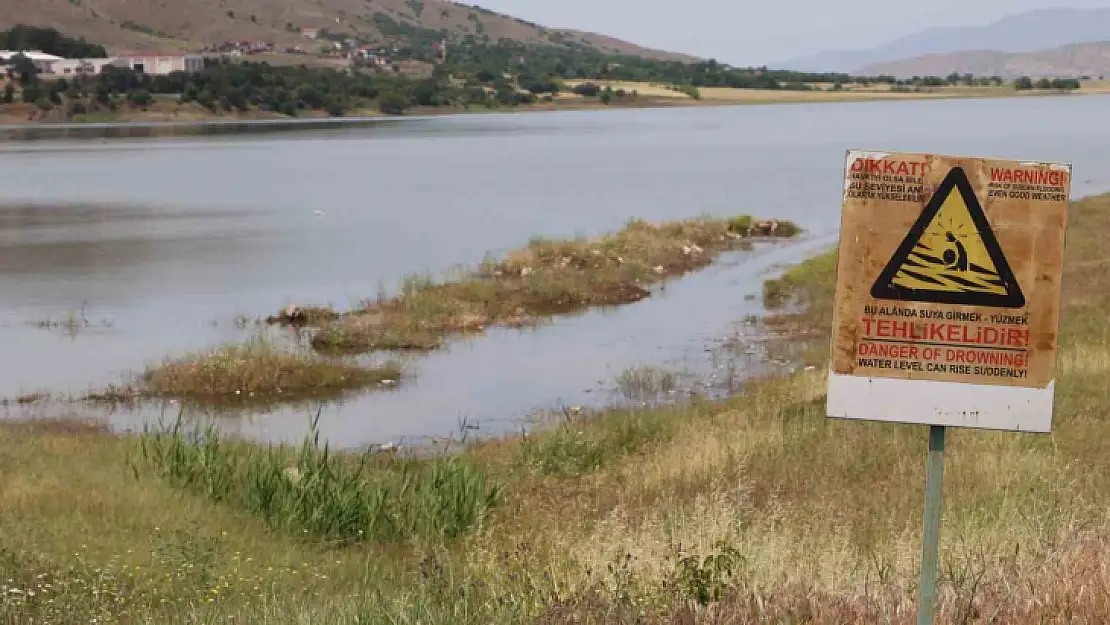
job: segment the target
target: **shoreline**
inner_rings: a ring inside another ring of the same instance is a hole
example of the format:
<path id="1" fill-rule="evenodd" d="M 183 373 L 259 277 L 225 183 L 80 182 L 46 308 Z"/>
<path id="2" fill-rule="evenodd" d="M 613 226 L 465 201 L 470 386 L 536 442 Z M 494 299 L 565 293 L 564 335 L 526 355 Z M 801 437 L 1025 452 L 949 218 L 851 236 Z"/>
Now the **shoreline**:
<path id="1" fill-rule="evenodd" d="M 372 124 L 400 120 L 418 120 L 457 115 L 515 114 L 584 111 L 750 106 L 919 101 L 966 99 L 1008 99 L 1107 95 L 1110 91 L 1100 89 L 1072 92 L 1046 91 L 1018 91 L 999 87 L 913 93 L 885 92 L 817 92 L 735 89 L 742 97 L 703 98 L 698 100 L 692 98 L 649 96 L 615 99 L 607 105 L 595 100 L 559 100 L 522 105 L 487 108 L 471 107 L 414 107 L 399 115 L 355 109 L 353 114 L 334 117 L 319 114 L 291 117 L 269 112 L 253 111 L 247 114 L 225 115 L 221 114 L 197 115 L 194 110 L 185 116 L 190 119 L 177 119 L 174 113 L 149 114 L 143 111 L 128 112 L 113 119 L 94 118 L 87 121 L 12 121 L 0 111 L 0 138 L 18 139 L 21 133 L 46 134 L 67 130 L 182 129 L 227 128 L 236 126 L 259 129 L 287 125 L 292 128 L 302 128 Z"/>

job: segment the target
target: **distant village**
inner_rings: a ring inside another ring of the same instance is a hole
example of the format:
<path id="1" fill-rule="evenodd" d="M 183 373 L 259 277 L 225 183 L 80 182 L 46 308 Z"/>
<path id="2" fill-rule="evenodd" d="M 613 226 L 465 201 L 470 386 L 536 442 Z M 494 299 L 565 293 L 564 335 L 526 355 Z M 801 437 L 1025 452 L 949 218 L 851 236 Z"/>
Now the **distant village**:
<path id="1" fill-rule="evenodd" d="M 74 75 L 97 75 L 109 66 L 125 68 L 150 75 L 165 75 L 176 71 L 197 72 L 204 68 L 204 58 L 237 57 L 270 54 L 309 55 L 349 62 L 353 65 L 376 67 L 393 67 L 394 61 L 386 47 L 361 43 L 351 36 L 338 41 L 334 37 L 320 38 L 324 29 L 313 27 L 296 28 L 305 39 L 324 42 L 314 46 L 316 51 L 312 53 L 301 44 L 280 46 L 271 41 L 249 40 L 231 40 L 207 46 L 196 52 L 147 51 L 116 55 L 111 57 L 70 59 L 35 51 L 0 50 L 0 62 L 10 64 L 13 58 L 22 55 L 33 63 L 37 72 L 45 77 L 64 77 Z M 442 62 L 446 60 L 447 47 L 446 40 L 432 44 L 434 55 Z"/>

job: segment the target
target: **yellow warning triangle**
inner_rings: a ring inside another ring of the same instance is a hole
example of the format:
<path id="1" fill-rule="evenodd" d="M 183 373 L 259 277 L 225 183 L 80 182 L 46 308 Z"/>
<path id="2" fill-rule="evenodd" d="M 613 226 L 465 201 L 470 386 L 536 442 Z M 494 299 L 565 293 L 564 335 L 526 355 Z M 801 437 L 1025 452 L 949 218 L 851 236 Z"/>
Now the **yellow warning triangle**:
<path id="1" fill-rule="evenodd" d="M 946 176 L 872 287 L 870 295 L 878 299 L 1007 308 L 1019 308 L 1025 306 L 1025 298 L 988 222 L 964 170 L 956 166 Z"/>

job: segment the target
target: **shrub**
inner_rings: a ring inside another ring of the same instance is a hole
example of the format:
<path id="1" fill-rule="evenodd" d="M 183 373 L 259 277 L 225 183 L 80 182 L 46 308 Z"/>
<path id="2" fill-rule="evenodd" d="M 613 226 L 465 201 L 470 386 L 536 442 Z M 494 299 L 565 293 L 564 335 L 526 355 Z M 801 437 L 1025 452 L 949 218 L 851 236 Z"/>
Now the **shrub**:
<path id="1" fill-rule="evenodd" d="M 387 114 L 400 115 L 409 107 L 410 103 L 407 97 L 402 94 L 395 91 L 391 91 L 382 95 L 379 99 L 378 105 L 380 111 Z"/>
<path id="2" fill-rule="evenodd" d="M 149 105 L 153 99 L 150 93 L 144 89 L 137 89 L 128 92 L 127 98 L 130 103 L 136 106 L 144 107 Z"/>
<path id="3" fill-rule="evenodd" d="M 599 86 L 593 83 L 587 82 L 575 86 L 573 90 L 574 93 L 585 97 L 596 97 L 601 90 Z"/>

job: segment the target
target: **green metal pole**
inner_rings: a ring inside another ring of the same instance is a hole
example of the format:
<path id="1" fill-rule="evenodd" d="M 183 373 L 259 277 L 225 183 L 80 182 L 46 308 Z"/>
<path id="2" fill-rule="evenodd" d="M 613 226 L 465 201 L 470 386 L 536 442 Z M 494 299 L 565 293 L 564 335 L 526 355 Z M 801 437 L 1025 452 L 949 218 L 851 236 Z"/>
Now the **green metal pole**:
<path id="1" fill-rule="evenodd" d="M 946 430 L 945 426 L 931 426 L 930 431 L 927 463 L 926 492 L 924 515 L 923 547 L 920 573 L 918 625 L 933 625 L 936 613 L 936 587 L 938 575 L 939 539 L 941 515 L 943 466 L 943 458 Z"/>

